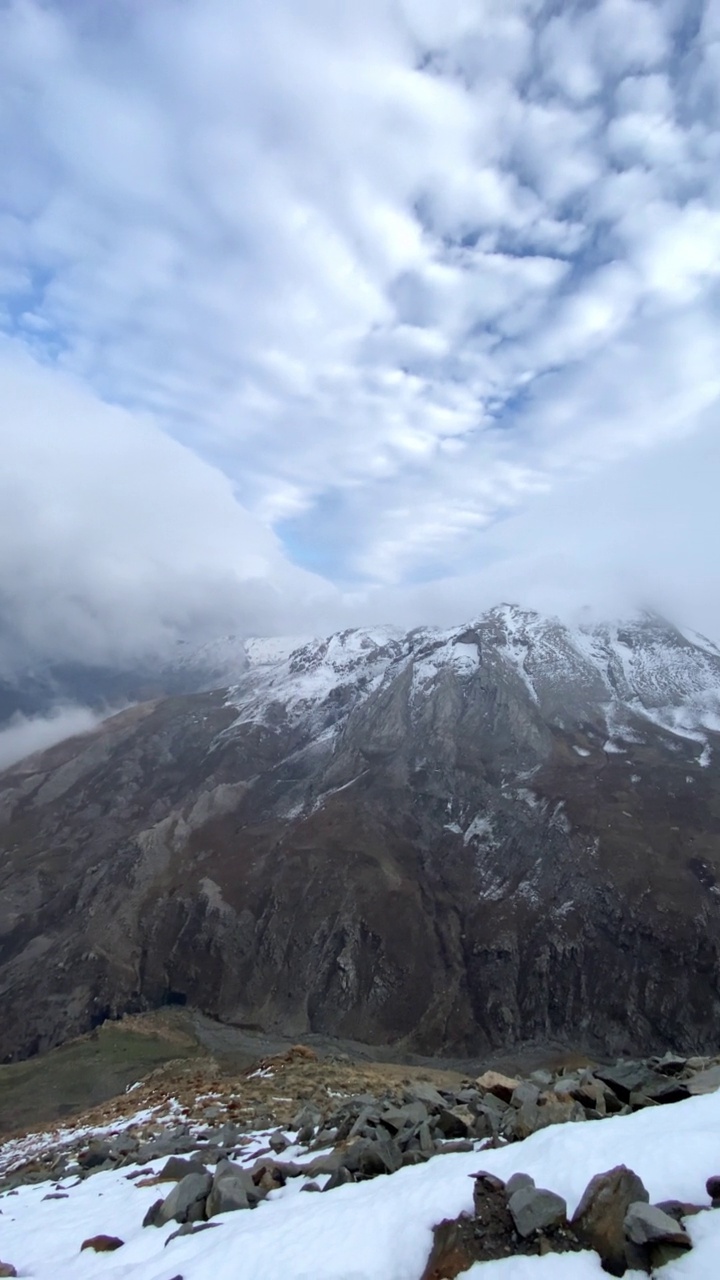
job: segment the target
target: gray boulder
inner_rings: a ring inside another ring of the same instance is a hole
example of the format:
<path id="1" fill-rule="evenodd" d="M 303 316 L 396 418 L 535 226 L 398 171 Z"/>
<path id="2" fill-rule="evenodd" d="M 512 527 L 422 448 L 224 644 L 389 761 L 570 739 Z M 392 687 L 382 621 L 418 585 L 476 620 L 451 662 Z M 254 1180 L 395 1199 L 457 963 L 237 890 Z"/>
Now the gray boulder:
<path id="1" fill-rule="evenodd" d="M 600 1080 L 610 1087 L 622 1103 L 629 1103 L 633 1093 L 640 1093 L 645 1094 L 655 1086 L 667 1084 L 659 1075 L 643 1063 L 628 1063 L 618 1063 L 615 1067 L 596 1068 L 594 1073 L 596 1078 Z"/>
<path id="2" fill-rule="evenodd" d="M 511 1175 L 505 1185 L 505 1193 L 509 1199 L 514 1193 L 522 1188 L 535 1186 L 534 1180 L 528 1173 L 518 1172 Z"/>
<path id="3" fill-rule="evenodd" d="M 191 1173 L 182 1179 L 164 1201 L 155 1219 L 155 1225 L 162 1226 L 173 1220 L 179 1223 L 202 1220 L 205 1216 L 205 1203 L 212 1186 L 213 1180 L 209 1174 Z"/>
<path id="4" fill-rule="evenodd" d="M 428 1112 L 426 1106 L 419 1100 L 398 1108 L 392 1107 L 385 1110 L 382 1114 L 382 1123 L 385 1128 L 396 1134 L 405 1129 L 416 1127 L 428 1119 Z"/>
<path id="5" fill-rule="evenodd" d="M 219 1214 L 254 1208 L 264 1197 L 264 1192 L 255 1183 L 253 1177 L 249 1171 L 227 1160 L 222 1160 L 218 1164 L 206 1202 L 206 1217 L 211 1218 Z"/>
<path id="6" fill-rule="evenodd" d="M 526 1185 L 521 1187 L 510 1196 L 508 1205 L 517 1232 L 524 1239 L 537 1232 L 558 1226 L 567 1221 L 567 1204 L 562 1197 L 551 1191 Z"/>
<path id="7" fill-rule="evenodd" d="M 192 1173 L 204 1175 L 209 1174 L 207 1169 L 198 1159 L 190 1160 L 175 1156 L 171 1156 L 158 1175 L 158 1182 L 171 1181 L 179 1182 L 185 1177 Z"/>
<path id="8" fill-rule="evenodd" d="M 446 1107 L 446 1100 L 432 1084 L 419 1081 L 413 1083 L 411 1090 L 406 1090 L 404 1096 L 407 1103 L 418 1101 L 424 1104 L 428 1111 L 436 1112 Z"/>
<path id="9" fill-rule="evenodd" d="M 510 1101 L 512 1106 L 519 1109 L 525 1103 L 536 1104 L 540 1095 L 540 1090 L 535 1084 L 525 1081 L 521 1081 L 513 1091 Z"/>
<path id="10" fill-rule="evenodd" d="M 624 1229 L 627 1236 L 634 1244 L 643 1245 L 659 1242 L 672 1244 L 689 1249 L 691 1245 L 690 1237 L 681 1225 L 672 1217 L 656 1206 L 641 1201 L 632 1203 L 629 1207 L 624 1220 Z"/>
<path id="11" fill-rule="evenodd" d="M 354 1175 L 363 1178 L 371 1178 L 384 1174 L 392 1174 L 402 1166 L 402 1155 L 396 1143 L 386 1140 L 376 1140 L 360 1139 L 351 1145 L 345 1153 L 342 1162 L 344 1167 Z"/>

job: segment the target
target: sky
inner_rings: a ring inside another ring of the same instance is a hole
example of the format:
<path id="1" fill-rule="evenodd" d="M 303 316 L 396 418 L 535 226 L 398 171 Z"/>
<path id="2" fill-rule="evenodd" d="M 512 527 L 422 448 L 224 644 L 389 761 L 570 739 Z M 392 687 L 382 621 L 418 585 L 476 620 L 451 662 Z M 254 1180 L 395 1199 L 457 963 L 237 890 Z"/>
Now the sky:
<path id="1" fill-rule="evenodd" d="M 124 660 L 182 635 L 323 630 L 360 622 L 455 623 L 507 599 L 551 611 L 650 604 L 720 639 L 717 489 L 720 458 L 720 0 L 369 0 L 350 6 L 331 0 L 43 0 L 0 0 L 0 446 L 0 658 Z"/>

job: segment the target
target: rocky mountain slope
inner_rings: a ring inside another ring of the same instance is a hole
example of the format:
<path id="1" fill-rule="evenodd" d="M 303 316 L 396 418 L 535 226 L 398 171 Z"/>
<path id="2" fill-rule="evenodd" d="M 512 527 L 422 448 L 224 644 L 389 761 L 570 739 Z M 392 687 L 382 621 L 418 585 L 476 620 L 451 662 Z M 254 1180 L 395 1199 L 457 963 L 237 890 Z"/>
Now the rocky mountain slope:
<path id="1" fill-rule="evenodd" d="M 462 1056 L 520 1042 L 553 1040 L 619 1052 L 712 1048 L 720 1009 L 720 778 L 716 746 L 720 729 L 720 653 L 707 642 L 647 616 L 620 626 L 576 628 L 505 606 L 455 631 L 353 631 L 311 643 L 248 642 L 233 688 L 136 705 L 86 735 L 28 759 L 0 776 L 0 1055 L 10 1060 L 43 1049 L 118 1013 L 185 1001 L 222 1020 L 298 1034 L 311 1031 Z"/>
<path id="2" fill-rule="evenodd" d="M 118 1276 L 134 1280 L 254 1280 L 259 1274 L 272 1280 L 448 1280 L 471 1275 L 590 1280 L 605 1274 L 715 1280 L 720 1239 L 720 1177 L 717 1173 L 719 1059 L 664 1057 L 561 1071 L 540 1070 L 519 1079 L 490 1070 L 469 1077 L 329 1056 L 323 1060 L 302 1043 L 229 1075 L 210 1059 L 167 1064 L 114 1099 L 50 1130 L 18 1133 L 0 1143 L 1 1275 L 53 1280 Z"/>

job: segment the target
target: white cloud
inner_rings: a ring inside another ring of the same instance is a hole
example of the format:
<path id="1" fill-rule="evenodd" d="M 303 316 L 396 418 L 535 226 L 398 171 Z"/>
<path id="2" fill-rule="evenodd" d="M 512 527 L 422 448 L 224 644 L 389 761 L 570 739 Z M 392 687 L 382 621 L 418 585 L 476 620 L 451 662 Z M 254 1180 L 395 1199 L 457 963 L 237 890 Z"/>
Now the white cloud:
<path id="1" fill-rule="evenodd" d="M 333 596 L 327 585 L 288 563 L 275 536 L 240 507 L 228 478 L 159 430 L 150 419 L 101 403 L 69 376 L 41 366 L 0 344 L 0 395 L 7 442 L 0 482 L 1 653 L 6 662 L 43 657 L 128 660 L 139 653 L 156 651 L 181 633 L 212 629 L 277 629 Z"/>
<path id="2" fill-rule="evenodd" d="M 0 9 L 0 138 L 5 164 L 0 210 L 0 317 L 9 333 L 0 364 L 13 506 L 5 506 L 0 588 L 19 642 L 94 653 L 148 643 L 197 624 L 281 628 L 298 614 L 341 619 L 348 588 L 374 611 L 387 581 L 411 593 L 417 580 L 444 574 L 462 599 L 467 572 L 486 554 L 503 558 L 492 529 L 549 494 L 570 492 L 579 477 L 656 450 L 699 429 L 718 404 L 714 311 L 720 245 L 717 122 L 717 4 L 706 3 L 699 32 L 689 32 L 677 6 L 634 0 L 569 3 L 551 16 L 537 0 L 496 0 L 450 6 L 438 0 L 371 0 L 359 8 L 318 0 L 196 0 L 97 8 L 13 0 Z M 529 581 L 539 581 L 535 547 L 528 547 Z"/>
<path id="3" fill-rule="evenodd" d="M 42 751 L 70 737 L 90 732 L 103 717 L 89 708 L 77 706 L 58 706 L 47 716 L 28 717 L 17 714 L 6 727 L 0 728 L 0 770 L 4 770 L 18 761 L 37 752 Z"/>

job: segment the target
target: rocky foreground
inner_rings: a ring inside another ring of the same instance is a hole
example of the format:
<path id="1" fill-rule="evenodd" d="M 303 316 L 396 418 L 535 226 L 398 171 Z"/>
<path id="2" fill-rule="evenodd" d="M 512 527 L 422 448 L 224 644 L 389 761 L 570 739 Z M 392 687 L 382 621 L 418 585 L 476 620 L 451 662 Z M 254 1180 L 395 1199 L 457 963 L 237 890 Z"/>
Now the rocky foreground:
<path id="1" fill-rule="evenodd" d="M 222 1226 L 251 1211 L 266 1210 L 296 1190 L 344 1203 L 356 1184 L 399 1185 L 414 1166 L 433 1167 L 440 1185 L 457 1157 L 474 1160 L 472 1208 L 435 1221 L 423 1267 L 397 1273 L 414 1280 L 452 1280 L 475 1264 L 559 1254 L 596 1255 L 608 1273 L 621 1276 L 629 1269 L 649 1274 L 687 1255 L 693 1244 L 687 1223 L 720 1202 L 720 1160 L 705 1170 L 706 1193 L 698 1203 L 677 1197 L 654 1202 L 641 1175 L 621 1163 L 595 1170 L 573 1211 L 558 1187 L 539 1185 L 519 1156 L 508 1179 L 491 1166 L 501 1153 L 546 1142 L 560 1129 L 586 1134 L 589 1149 L 599 1128 L 611 1135 L 623 1123 L 677 1115 L 720 1088 L 720 1058 L 672 1056 L 560 1071 L 539 1070 L 522 1080 L 492 1070 L 452 1085 L 397 1068 L 351 1065 L 344 1059 L 319 1064 L 312 1050 L 298 1046 L 284 1054 L 262 1061 L 238 1078 L 223 1077 L 209 1063 L 159 1071 L 110 1104 L 46 1134 L 18 1135 L 0 1147 L 1 1224 L 12 1210 L 12 1198 L 42 1190 L 42 1202 L 59 1208 L 90 1180 L 109 1179 L 152 1197 L 147 1205 L 138 1202 L 136 1227 L 143 1233 L 163 1231 L 166 1246 Z M 84 1233 L 77 1252 L 121 1254 L 127 1244 L 109 1217 L 104 1230 Z M 0 1275 L 33 1274 L 9 1259 Z M 360 1082 L 363 1092 L 347 1091 Z"/>

